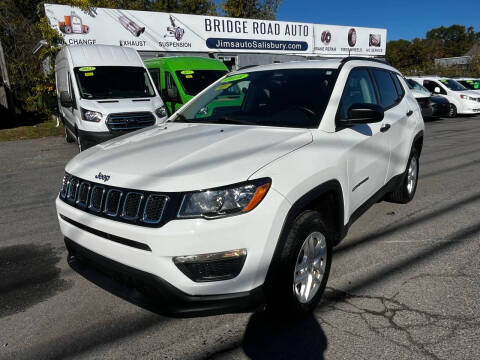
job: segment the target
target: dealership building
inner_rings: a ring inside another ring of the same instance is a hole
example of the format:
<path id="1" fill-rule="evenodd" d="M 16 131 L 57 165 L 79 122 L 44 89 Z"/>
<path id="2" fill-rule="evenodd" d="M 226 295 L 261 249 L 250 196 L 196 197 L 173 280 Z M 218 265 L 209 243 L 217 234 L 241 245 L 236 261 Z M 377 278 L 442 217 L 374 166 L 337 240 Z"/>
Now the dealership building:
<path id="1" fill-rule="evenodd" d="M 59 32 L 67 45 L 90 44 L 101 44 L 134 47 L 144 59 L 163 56 L 200 56 L 221 59 L 233 70 L 246 66 L 322 57 L 368 56 L 373 57 L 385 57 L 387 30 L 385 29 L 291 22 L 166 13 L 100 8 L 90 8 L 86 11 L 79 8 L 63 5 L 45 4 L 45 11 L 51 26 Z"/>

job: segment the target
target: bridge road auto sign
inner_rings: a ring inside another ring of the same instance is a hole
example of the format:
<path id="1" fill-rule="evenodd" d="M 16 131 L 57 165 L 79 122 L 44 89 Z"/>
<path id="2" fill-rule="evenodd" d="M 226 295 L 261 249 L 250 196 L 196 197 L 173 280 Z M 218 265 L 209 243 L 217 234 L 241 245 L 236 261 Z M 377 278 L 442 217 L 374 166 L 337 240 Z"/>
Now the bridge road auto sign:
<path id="1" fill-rule="evenodd" d="M 227 53 L 267 53 L 313 55 L 345 55 L 345 49 L 356 55 L 385 55 L 386 29 L 357 28 L 306 23 L 235 18 L 181 14 L 127 10 L 100 8 L 90 8 L 86 10 L 65 5 L 45 4 L 45 12 L 51 26 L 59 32 L 67 45 L 88 44 L 99 44 L 128 46 L 140 51 L 158 51 Z"/>

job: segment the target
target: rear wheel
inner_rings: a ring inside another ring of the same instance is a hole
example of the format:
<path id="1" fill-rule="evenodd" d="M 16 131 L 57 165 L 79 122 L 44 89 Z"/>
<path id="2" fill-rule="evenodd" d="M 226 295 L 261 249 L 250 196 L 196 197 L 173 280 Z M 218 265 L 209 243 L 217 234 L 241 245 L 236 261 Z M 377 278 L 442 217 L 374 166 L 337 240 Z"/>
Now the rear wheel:
<path id="1" fill-rule="evenodd" d="M 267 310 L 286 312 L 292 315 L 299 315 L 311 311 L 318 303 L 325 288 L 328 278 L 331 264 L 333 236 L 319 212 L 307 210 L 297 217 L 289 230 L 285 244 L 276 267 L 275 273 L 272 277 L 271 283 L 267 284 L 268 293 Z"/>
<path id="2" fill-rule="evenodd" d="M 448 115 L 451 119 L 452 118 L 457 116 L 457 109 L 455 105 L 454 104 L 450 104 L 450 107 Z"/>
<path id="3" fill-rule="evenodd" d="M 386 199 L 392 202 L 404 204 L 410 202 L 413 198 L 415 194 L 417 186 L 418 181 L 419 169 L 419 154 L 417 149 L 413 148 L 411 152 L 406 171 L 403 176 L 403 180 L 399 187 L 393 192 L 387 195 Z"/>

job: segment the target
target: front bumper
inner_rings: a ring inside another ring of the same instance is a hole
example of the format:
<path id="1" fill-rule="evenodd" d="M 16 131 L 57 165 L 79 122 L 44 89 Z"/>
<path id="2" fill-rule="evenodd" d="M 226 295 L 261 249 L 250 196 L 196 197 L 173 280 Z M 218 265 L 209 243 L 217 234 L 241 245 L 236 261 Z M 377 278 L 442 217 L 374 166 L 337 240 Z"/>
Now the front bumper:
<path id="1" fill-rule="evenodd" d="M 114 138 L 124 134 L 121 133 L 115 134 L 108 132 L 94 132 L 90 131 L 78 130 L 78 133 L 82 140 L 83 149 L 86 149 Z"/>
<path id="2" fill-rule="evenodd" d="M 125 223 L 97 216 L 78 209 L 57 198 L 56 204 L 61 233 L 73 242 L 99 255 L 124 265 L 160 278 L 188 296 L 198 296 L 219 295 L 249 292 L 263 284 L 290 204 L 286 199 L 272 188 L 259 206 L 247 214 L 212 220 L 198 219 L 173 220 L 158 228 L 147 227 Z M 247 255 L 241 272 L 234 279 L 208 282 L 194 282 L 181 271 L 173 262 L 174 257 L 229 251 L 235 249 L 247 249 Z M 134 247 L 127 241 L 136 242 Z"/>
<path id="3" fill-rule="evenodd" d="M 480 102 L 469 101 L 467 102 L 463 102 L 458 110 L 456 111 L 460 114 L 479 114 L 480 112 Z"/>
<path id="4" fill-rule="evenodd" d="M 159 277 L 112 260 L 87 249 L 65 237 L 65 244 L 69 253 L 69 263 L 72 264 L 72 261 L 79 262 L 81 266 L 87 266 L 101 272 L 122 285 L 130 287 L 134 287 L 152 296 L 159 303 L 155 304 L 163 310 L 166 314 L 175 315 L 186 315 L 207 314 L 211 315 L 228 312 L 240 312 L 253 311 L 260 308 L 264 303 L 264 295 L 262 286 L 256 288 L 251 291 L 231 294 L 221 295 L 192 296 L 184 293 Z"/>

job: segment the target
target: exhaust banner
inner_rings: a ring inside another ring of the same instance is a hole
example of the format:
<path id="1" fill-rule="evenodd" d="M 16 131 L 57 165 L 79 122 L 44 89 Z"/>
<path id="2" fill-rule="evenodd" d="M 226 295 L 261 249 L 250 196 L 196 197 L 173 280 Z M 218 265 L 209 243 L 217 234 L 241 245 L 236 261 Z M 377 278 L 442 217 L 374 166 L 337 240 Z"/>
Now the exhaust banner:
<path id="1" fill-rule="evenodd" d="M 100 8 L 90 8 L 86 10 L 65 5 L 45 4 L 45 12 L 51 26 L 59 32 L 67 45 L 98 44 L 128 46 L 140 51 L 210 52 L 280 53 L 284 54 L 323 55 L 344 55 L 349 53 L 360 55 L 385 55 L 386 29 L 355 28 L 353 35 L 349 32 L 353 27 L 331 26 L 305 23 L 234 18 L 140 11 Z"/>

